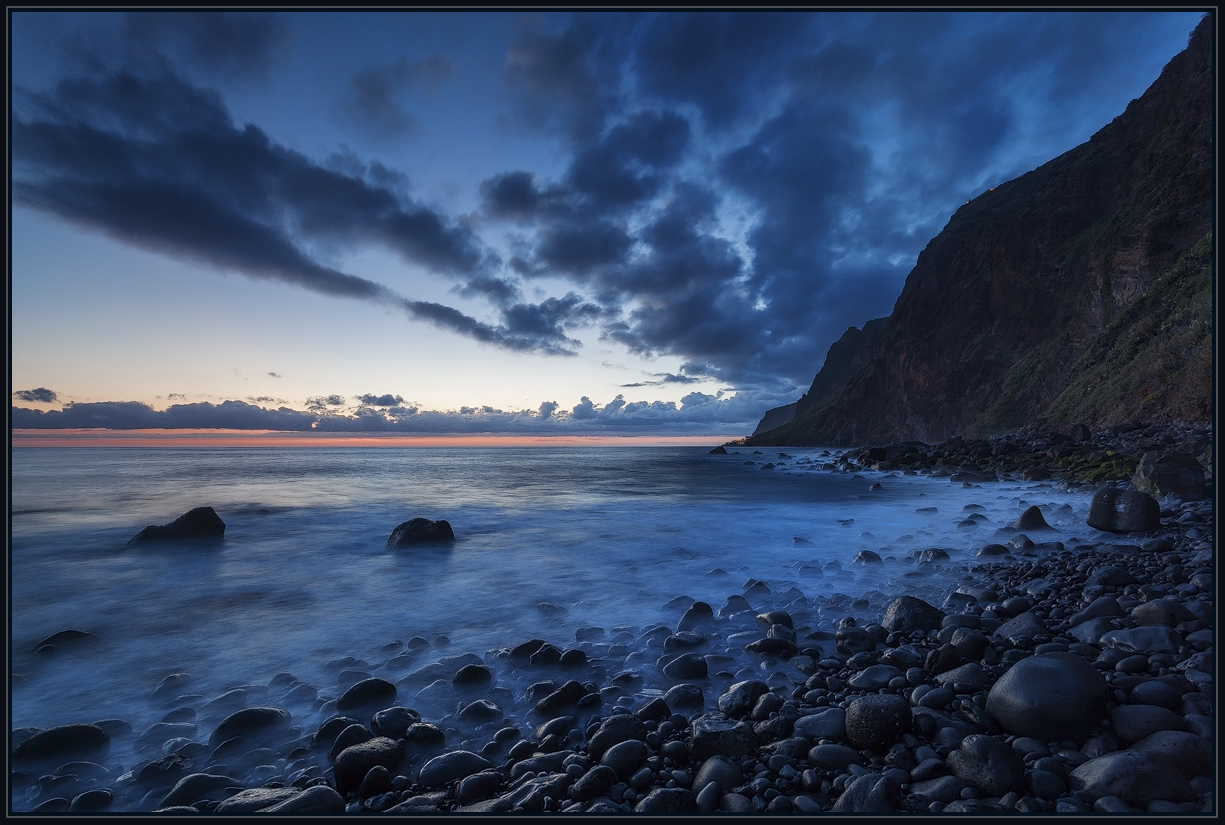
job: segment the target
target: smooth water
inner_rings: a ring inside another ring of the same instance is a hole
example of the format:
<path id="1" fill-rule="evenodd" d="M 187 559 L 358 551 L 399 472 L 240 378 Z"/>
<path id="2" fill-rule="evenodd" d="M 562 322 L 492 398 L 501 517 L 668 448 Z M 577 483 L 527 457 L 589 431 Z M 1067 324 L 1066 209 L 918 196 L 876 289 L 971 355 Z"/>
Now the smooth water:
<path id="1" fill-rule="evenodd" d="M 890 597 L 906 592 L 941 603 L 965 564 L 1027 505 L 1039 504 L 1056 529 L 1045 541 L 1083 535 L 1089 497 L 1048 483 L 999 482 L 968 489 L 945 478 L 819 469 L 829 454 L 795 449 L 717 456 L 696 448 L 532 448 L 21 448 L 12 451 L 11 592 L 12 728 L 122 718 L 139 731 L 166 713 L 146 701 L 160 679 L 182 670 L 196 677 L 191 690 L 208 699 L 235 685 L 264 685 L 281 671 L 336 695 L 335 658 L 352 655 L 392 682 L 439 656 L 485 652 L 538 637 L 571 648 L 578 627 L 674 627 L 685 607 L 665 604 L 682 594 L 717 607 L 754 577 L 793 605 L 801 592 L 815 624 L 831 628 L 842 615 L 875 621 Z M 224 542 L 214 546 L 123 546 L 136 532 L 202 505 L 212 506 L 227 524 Z M 451 546 L 387 550 L 386 539 L 395 525 L 417 516 L 450 521 L 458 538 Z M 69 628 L 91 632 L 103 641 L 96 649 L 34 655 L 40 640 Z M 418 636 L 433 641 L 442 634 L 450 639 L 409 664 L 391 666 L 384 645 Z M 920 568 L 912 556 L 931 546 L 948 550 L 951 563 Z M 967 504 L 981 505 L 989 521 L 976 529 L 959 528 Z M 875 566 L 851 563 L 860 549 L 877 551 L 886 561 Z"/>

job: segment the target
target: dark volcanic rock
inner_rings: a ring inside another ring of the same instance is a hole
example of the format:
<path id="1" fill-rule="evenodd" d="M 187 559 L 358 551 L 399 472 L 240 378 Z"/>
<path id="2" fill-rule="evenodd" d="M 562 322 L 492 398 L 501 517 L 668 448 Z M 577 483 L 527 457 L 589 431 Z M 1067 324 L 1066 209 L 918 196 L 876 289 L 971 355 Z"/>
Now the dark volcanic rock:
<path id="1" fill-rule="evenodd" d="M 337 701 L 337 710 L 342 713 L 346 713 L 363 710 L 379 710 L 390 707 L 396 698 L 397 690 L 395 685 L 383 679 L 375 677 L 363 680 L 351 686 Z"/>
<path id="2" fill-rule="evenodd" d="M 148 526 L 135 535 L 128 544 L 153 541 L 204 539 L 218 540 L 222 538 L 226 525 L 211 507 L 199 507 L 191 510 L 168 524 Z"/>
<path id="3" fill-rule="evenodd" d="M 885 609 L 881 624 L 888 632 L 898 631 L 906 634 L 916 631 L 924 632 L 939 629 L 945 616 L 944 611 L 916 597 L 903 595 L 893 600 Z"/>
<path id="4" fill-rule="evenodd" d="M 1095 728 L 1097 723 L 1105 714 L 1109 691 L 1104 677 L 1080 656 L 1064 653 L 1052 653 L 1022 659 L 1002 675 L 991 688 L 987 698 L 986 709 L 1008 732 L 1018 736 L 1032 737 L 1044 742 L 1068 739 L 1083 741 Z"/>
<path id="5" fill-rule="evenodd" d="M 274 736 L 288 729 L 291 721 L 291 714 L 287 711 L 279 708 L 265 707 L 252 707 L 240 710 L 225 718 L 214 731 L 209 740 L 209 744 L 214 747 L 238 735 L 256 742 Z"/>
<path id="6" fill-rule="evenodd" d="M 419 544 L 451 541 L 455 538 L 451 525 L 445 520 L 432 521 L 424 518 L 414 518 L 397 526 L 392 532 L 387 543 L 388 548 L 413 546 Z"/>
<path id="7" fill-rule="evenodd" d="M 855 699 L 847 706 L 845 716 L 845 728 L 848 741 L 856 748 L 875 750 L 883 753 L 904 734 L 912 729 L 912 717 L 910 707 L 904 698 L 895 694 L 869 694 Z"/>
<path id="8" fill-rule="evenodd" d="M 1038 506 L 1034 505 L 1025 510 L 1010 526 L 1012 529 L 1028 531 L 1050 529 L 1050 525 L 1046 521 L 1041 510 Z"/>
<path id="9" fill-rule="evenodd" d="M 1151 495 L 1137 491 L 1106 487 L 1097 491 L 1092 498 L 1087 523 L 1096 529 L 1115 533 L 1138 532 L 1147 532 L 1157 529 L 1160 525 L 1160 505 Z"/>
<path id="10" fill-rule="evenodd" d="M 975 734 L 965 738 L 957 749 L 950 753 L 948 760 L 949 767 L 958 778 L 989 796 L 1001 796 L 1010 791 L 1024 791 L 1025 767 L 1021 755 L 1004 741 L 990 736 Z"/>
<path id="11" fill-rule="evenodd" d="M 1151 754 L 1135 750 L 1127 750 L 1110 753 L 1085 762 L 1074 769 L 1071 774 L 1073 788 L 1083 790 L 1094 798 L 1110 796 L 1117 797 L 1132 805 L 1142 807 L 1154 800 L 1178 802 L 1191 800 L 1195 795 L 1187 780 L 1172 766 L 1153 758 Z"/>
<path id="12" fill-rule="evenodd" d="M 39 731 L 22 742 L 12 753 L 14 763 L 20 765 L 24 764 L 54 762 L 61 764 L 77 760 L 86 761 L 97 761 L 106 756 L 110 749 L 111 741 L 109 734 L 99 726 L 90 724 L 70 724 Z"/>
<path id="13" fill-rule="evenodd" d="M 1131 481 L 1136 490 L 1160 498 L 1172 493 L 1185 501 L 1194 501 L 1203 499 L 1205 495 L 1205 476 L 1203 467 L 1194 457 L 1180 453 L 1145 453 Z"/>
<path id="14" fill-rule="evenodd" d="M 405 755 L 404 748 L 398 741 L 383 737 L 377 737 L 345 749 L 336 758 L 334 768 L 337 792 L 344 796 L 357 789 L 371 768 L 381 765 L 394 775 Z"/>

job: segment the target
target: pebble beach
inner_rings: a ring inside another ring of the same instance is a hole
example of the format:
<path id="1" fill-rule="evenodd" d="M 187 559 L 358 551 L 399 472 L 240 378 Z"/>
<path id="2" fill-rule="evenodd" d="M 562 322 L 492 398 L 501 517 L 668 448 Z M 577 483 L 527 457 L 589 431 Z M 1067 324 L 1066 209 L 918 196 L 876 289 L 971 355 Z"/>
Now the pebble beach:
<path id="1" fill-rule="evenodd" d="M 755 579 L 731 581 L 721 602 L 680 596 L 662 607 L 671 624 L 575 626 L 551 638 L 511 638 L 489 650 L 458 650 L 444 638 L 411 637 L 386 644 L 378 661 L 348 655 L 325 663 L 336 684 L 309 683 L 286 671 L 212 695 L 197 694 L 189 671 L 167 675 L 149 697 L 165 714 L 151 727 L 82 714 L 80 723 L 11 731 L 11 811 L 330 814 L 353 813 L 936 813 L 1214 813 L 1213 475 L 1200 469 L 1199 488 L 1144 494 L 1132 488 L 1138 467 L 1167 454 L 1196 462 L 1211 455 L 1211 430 L 1187 425 L 1050 435 L 1026 431 L 1006 437 L 856 449 L 829 456 L 828 470 L 947 476 L 950 484 L 981 490 L 1002 479 L 1046 480 L 1094 496 L 1093 518 L 1118 519 L 1108 528 L 1085 529 L 1077 542 L 1049 540 L 1043 510 L 1033 506 L 1007 527 L 984 533 L 977 556 L 954 561 L 936 547 L 914 551 L 915 574 L 939 574 L 941 599 L 899 595 L 824 630 L 811 599 Z M 727 461 L 767 463 L 779 450 L 726 445 Z M 62 650 L 91 643 L 88 635 L 65 631 L 45 643 Z M 401 680 L 380 677 L 390 662 L 414 668 Z M 967 503 L 963 517 L 974 529 L 975 506 Z M 862 553 L 853 564 L 881 563 Z"/>

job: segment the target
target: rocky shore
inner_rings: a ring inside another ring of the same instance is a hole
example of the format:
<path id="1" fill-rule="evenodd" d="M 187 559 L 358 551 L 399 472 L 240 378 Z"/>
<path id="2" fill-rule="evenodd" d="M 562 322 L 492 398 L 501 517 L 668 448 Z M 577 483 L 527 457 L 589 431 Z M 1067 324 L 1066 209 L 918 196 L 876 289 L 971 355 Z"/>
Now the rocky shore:
<path id="1" fill-rule="evenodd" d="M 1161 490 L 1182 478 L 1171 455 L 1210 456 L 1211 431 L 1191 426 L 1052 436 L 1028 433 L 975 442 L 861 448 L 830 459 L 833 469 L 932 473 L 978 487 L 1005 476 L 1129 492 L 1155 478 L 1155 520 L 1140 532 L 1083 531 L 1092 538 L 1067 543 L 1045 541 L 1038 507 L 1004 544 L 985 544 L 972 563 L 956 565 L 935 553 L 922 561 L 948 580 L 947 598 L 938 606 L 907 595 L 883 601 L 874 622 L 845 616 L 833 631 L 818 629 L 837 607 L 750 580 L 718 606 L 679 597 L 672 626 L 574 628 L 570 639 L 522 640 L 494 651 L 455 654 L 443 638 L 389 643 L 384 661 L 335 660 L 336 685 L 306 685 L 287 672 L 213 696 L 194 695 L 190 673 L 169 674 L 149 699 L 165 711 L 161 721 L 140 731 L 122 719 L 11 732 L 11 809 L 45 812 L 148 811 L 192 813 L 671 812 L 1129 812 L 1214 813 L 1213 515 L 1211 473 L 1201 473 L 1202 497 Z M 417 668 L 401 680 L 380 677 L 408 662 Z"/>

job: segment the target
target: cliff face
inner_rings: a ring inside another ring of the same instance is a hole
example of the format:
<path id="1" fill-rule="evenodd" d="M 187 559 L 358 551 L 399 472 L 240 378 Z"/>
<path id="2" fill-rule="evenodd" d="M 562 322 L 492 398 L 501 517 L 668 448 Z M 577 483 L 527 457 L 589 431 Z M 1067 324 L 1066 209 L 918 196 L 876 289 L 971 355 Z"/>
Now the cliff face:
<path id="1" fill-rule="evenodd" d="M 750 439 L 749 444 L 853 444 L 908 440 L 939 441 L 957 434 L 981 436 L 1039 422 L 1055 427 L 1075 421 L 1099 427 L 1137 421 L 1208 420 L 1211 416 L 1213 153 L 1213 31 L 1210 17 L 1197 27 L 1186 50 L 1174 58 L 1146 93 L 1087 142 L 1039 168 L 983 194 L 961 207 L 921 254 L 879 335 L 848 334 L 835 344 L 808 394 L 797 403 L 793 420 Z"/>

